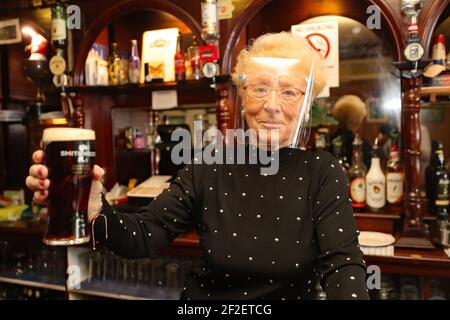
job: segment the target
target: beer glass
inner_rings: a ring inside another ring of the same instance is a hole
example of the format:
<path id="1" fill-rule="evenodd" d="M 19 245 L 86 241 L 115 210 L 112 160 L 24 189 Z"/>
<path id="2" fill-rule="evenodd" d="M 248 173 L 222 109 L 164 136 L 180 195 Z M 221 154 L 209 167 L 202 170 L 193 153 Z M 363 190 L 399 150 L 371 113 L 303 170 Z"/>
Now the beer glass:
<path id="1" fill-rule="evenodd" d="M 75 245 L 85 243 L 90 240 L 87 211 L 92 178 L 92 170 L 95 158 L 95 134 L 93 130 L 74 128 L 49 128 L 44 130 L 42 140 L 45 157 L 44 164 L 48 167 L 50 183 L 48 199 L 48 220 L 43 242 L 48 245 Z"/>

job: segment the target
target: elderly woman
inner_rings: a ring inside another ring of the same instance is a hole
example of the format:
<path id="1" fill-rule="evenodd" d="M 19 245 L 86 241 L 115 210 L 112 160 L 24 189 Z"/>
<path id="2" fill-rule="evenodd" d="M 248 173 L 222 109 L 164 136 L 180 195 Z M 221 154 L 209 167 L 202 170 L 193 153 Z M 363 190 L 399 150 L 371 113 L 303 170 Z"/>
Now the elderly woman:
<path id="1" fill-rule="evenodd" d="M 117 254 L 130 258 L 148 258 L 161 247 L 166 246 L 179 235 L 194 229 L 198 232 L 205 265 L 202 273 L 190 275 L 185 284 L 181 298 L 194 299 L 314 299 L 316 283 L 320 281 L 329 299 L 368 299 L 368 293 L 365 284 L 365 266 L 358 242 L 358 234 L 348 193 L 347 180 L 337 161 L 329 153 L 308 151 L 294 148 L 291 138 L 299 122 L 299 114 L 308 114 L 299 110 L 307 92 L 308 75 L 315 74 L 313 93 L 321 92 L 324 82 L 324 69 L 322 60 L 305 40 L 286 32 L 276 34 L 266 34 L 255 40 L 252 46 L 240 53 L 234 75 L 244 105 L 243 114 L 249 128 L 259 132 L 267 131 L 266 140 L 278 140 L 279 148 L 265 150 L 279 156 L 279 171 L 274 175 L 260 174 L 261 164 L 189 164 L 179 172 L 172 184 L 153 201 L 133 214 L 124 214 L 111 207 L 100 194 L 102 186 L 98 181 L 103 173 L 97 165 L 94 169 L 88 220 L 95 221 L 94 228 L 95 239 Z M 31 167 L 27 185 L 34 190 L 36 201 L 46 201 L 49 182 L 47 168 L 41 164 L 43 153 L 39 151 L 34 154 L 35 165 Z M 275 63 L 264 63 L 267 57 L 275 58 Z M 258 144 L 248 148 L 260 149 Z"/>
<path id="2" fill-rule="evenodd" d="M 355 134 L 359 132 L 362 125 L 367 115 L 367 109 L 366 104 L 362 101 L 360 97 L 353 95 L 344 95 L 335 104 L 332 110 L 332 115 L 338 122 L 338 129 L 332 134 L 331 140 L 340 135 L 344 141 L 344 149 L 345 155 L 350 164 L 352 160 L 352 145 L 354 140 Z M 363 139 L 363 160 L 367 168 L 370 168 L 371 160 L 371 145 L 367 140 Z"/>

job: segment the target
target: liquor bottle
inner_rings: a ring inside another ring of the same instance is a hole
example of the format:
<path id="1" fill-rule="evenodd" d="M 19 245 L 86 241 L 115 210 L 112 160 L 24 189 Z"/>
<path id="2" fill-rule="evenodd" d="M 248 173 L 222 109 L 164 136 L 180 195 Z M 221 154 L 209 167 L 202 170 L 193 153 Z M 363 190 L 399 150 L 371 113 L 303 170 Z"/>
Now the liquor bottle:
<path id="1" fill-rule="evenodd" d="M 433 202 L 434 204 L 432 208 L 432 213 L 436 214 L 436 208 L 435 204 L 437 200 L 448 201 L 449 195 L 449 173 L 444 166 L 444 155 L 443 148 L 442 144 L 439 144 L 438 148 L 435 152 L 436 160 L 437 162 L 435 171 L 432 177 L 432 181 L 431 192 L 429 200 Z"/>
<path id="2" fill-rule="evenodd" d="M 59 2 L 58 2 L 51 7 L 51 13 L 52 25 L 51 38 L 52 46 L 56 49 L 60 49 L 65 50 L 67 43 L 67 31 L 66 24 L 67 18 L 65 6 Z"/>
<path id="3" fill-rule="evenodd" d="M 138 47 L 137 40 L 133 39 L 132 41 L 131 39 L 131 53 L 129 61 L 129 81 L 130 83 L 135 84 L 139 83 L 140 76 L 141 60 L 140 62 Z"/>
<path id="4" fill-rule="evenodd" d="M 402 165 L 400 161 L 400 157 L 398 143 L 399 135 L 398 131 L 396 131 L 391 133 L 391 142 L 389 157 L 387 164 L 386 184 L 387 196 L 386 196 L 389 206 L 394 207 L 401 207 L 403 203 L 404 189 L 404 170 Z"/>
<path id="5" fill-rule="evenodd" d="M 346 172 L 347 173 L 350 167 L 346 158 L 343 152 L 343 145 L 342 136 L 338 136 L 332 141 L 333 149 L 333 153 L 336 158 L 341 165 L 345 173 Z"/>
<path id="6" fill-rule="evenodd" d="M 442 199 L 438 199 L 435 201 L 436 213 L 437 240 L 440 245 L 447 246 L 449 245 L 449 221 L 448 208 L 449 202 L 448 197 L 446 200 Z"/>
<path id="7" fill-rule="evenodd" d="M 118 53 L 118 46 L 116 42 L 111 43 L 111 52 L 109 60 L 109 85 L 119 85 L 120 83 L 120 72 L 121 60 Z"/>
<path id="8" fill-rule="evenodd" d="M 175 70 L 175 77 L 176 81 L 184 81 L 186 80 L 186 76 L 185 59 L 184 53 L 181 48 L 181 35 L 179 32 L 177 39 L 177 46 L 176 53 L 174 58 Z"/>
<path id="9" fill-rule="evenodd" d="M 191 62 L 189 56 L 189 50 L 186 50 L 185 55 L 185 76 L 186 80 L 191 80 L 193 79 L 192 68 Z"/>
<path id="10" fill-rule="evenodd" d="M 441 142 L 433 140 L 432 143 L 432 148 L 430 162 L 426 168 L 425 173 L 426 196 L 428 200 L 428 206 L 429 212 L 434 212 L 435 205 L 434 190 L 435 184 L 434 179 L 435 181 L 435 175 L 439 160 L 438 157 L 438 153 L 435 152 L 439 149 L 443 150 L 443 146 Z"/>
<path id="11" fill-rule="evenodd" d="M 120 64 L 119 81 L 121 85 L 124 85 L 129 83 L 129 58 L 127 57 L 122 57 L 120 60 Z"/>
<path id="12" fill-rule="evenodd" d="M 319 128 L 315 136 L 316 140 L 315 141 L 315 148 L 316 150 L 320 150 L 329 151 L 330 147 L 329 138 L 329 129 L 327 128 Z"/>
<path id="13" fill-rule="evenodd" d="M 193 40 L 192 44 L 188 49 L 188 54 L 191 66 L 192 78 L 193 79 L 198 80 L 202 77 L 200 61 L 199 50 L 196 38 L 196 36 L 193 36 Z"/>
<path id="14" fill-rule="evenodd" d="M 150 151 L 151 171 L 151 175 L 155 175 L 159 174 L 160 151 L 159 146 L 161 142 L 161 138 L 158 133 L 157 129 L 159 122 L 159 116 L 158 112 L 154 111 L 149 111 L 148 118 L 148 123 L 145 134 L 146 138 L 146 146 Z"/>
<path id="15" fill-rule="evenodd" d="M 373 147 L 373 152 L 371 161 L 371 165 L 366 177 L 366 189 L 367 205 L 371 211 L 377 211 L 381 209 L 385 206 L 386 202 L 386 178 L 381 168 L 380 159 L 379 155 L 378 138 L 377 138 Z"/>
<path id="16" fill-rule="evenodd" d="M 217 0 L 202 0 L 201 6 L 202 26 L 202 39 L 208 44 L 216 44 L 219 40 L 219 34 L 220 36 L 219 27 L 220 23 L 219 22 L 219 8 Z"/>
<path id="17" fill-rule="evenodd" d="M 366 204 L 366 185 L 365 178 L 367 169 L 363 161 L 362 150 L 362 140 L 358 132 L 355 136 L 353 143 L 353 147 L 352 164 L 348 171 L 348 177 L 350 185 L 349 189 L 350 195 L 352 202 L 352 206 L 355 212 L 360 212 L 365 208 Z"/>

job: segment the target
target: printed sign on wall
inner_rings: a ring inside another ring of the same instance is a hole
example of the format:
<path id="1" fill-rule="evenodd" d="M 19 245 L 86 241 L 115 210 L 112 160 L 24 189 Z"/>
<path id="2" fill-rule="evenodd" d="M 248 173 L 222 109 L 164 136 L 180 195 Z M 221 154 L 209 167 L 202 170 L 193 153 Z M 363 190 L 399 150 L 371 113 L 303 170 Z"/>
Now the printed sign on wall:
<path id="1" fill-rule="evenodd" d="M 329 87 L 339 87 L 339 26 L 337 21 L 294 25 L 291 28 L 292 33 L 297 34 L 307 39 L 313 48 L 320 52 L 325 59 L 328 78 L 327 86 L 319 96 L 329 96 Z"/>

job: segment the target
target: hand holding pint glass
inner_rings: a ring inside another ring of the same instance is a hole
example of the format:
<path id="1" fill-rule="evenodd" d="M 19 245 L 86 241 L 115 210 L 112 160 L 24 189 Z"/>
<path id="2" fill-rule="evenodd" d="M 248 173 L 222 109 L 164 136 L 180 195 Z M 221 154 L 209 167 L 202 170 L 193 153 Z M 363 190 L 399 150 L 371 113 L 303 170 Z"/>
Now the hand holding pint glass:
<path id="1" fill-rule="evenodd" d="M 34 193 L 34 201 L 40 203 L 48 202 L 48 220 L 46 232 L 43 240 L 46 245 L 74 245 L 88 242 L 90 238 L 88 223 L 97 216 L 101 207 L 101 192 L 103 188 L 99 181 L 105 172 L 98 166 L 94 166 L 95 156 L 95 134 L 93 130 L 73 128 L 50 128 L 44 130 L 42 141 L 44 152 L 36 151 L 33 155 L 33 160 L 36 164 L 31 166 L 29 175 L 26 180 L 26 184 Z"/>

